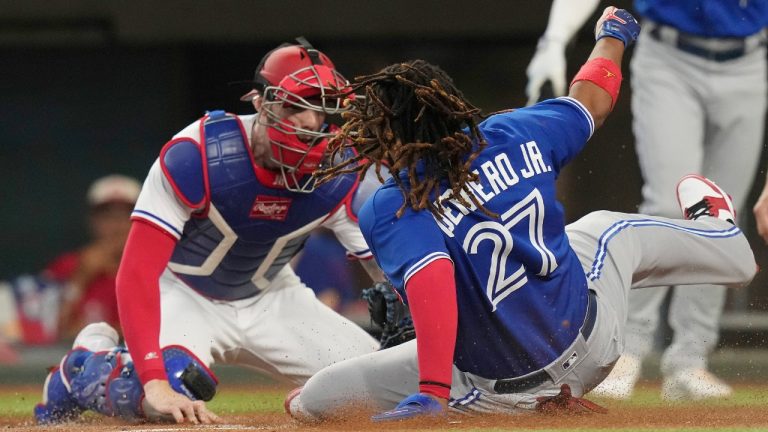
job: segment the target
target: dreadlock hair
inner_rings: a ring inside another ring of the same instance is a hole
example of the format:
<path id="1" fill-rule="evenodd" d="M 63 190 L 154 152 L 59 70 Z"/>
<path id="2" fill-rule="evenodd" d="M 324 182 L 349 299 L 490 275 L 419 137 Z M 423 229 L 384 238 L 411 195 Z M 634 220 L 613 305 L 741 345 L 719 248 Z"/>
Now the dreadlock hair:
<path id="1" fill-rule="evenodd" d="M 444 215 L 440 193 L 440 182 L 446 179 L 452 192 L 448 197 L 468 208 L 477 207 L 489 216 L 498 217 L 480 203 L 467 183 L 479 180 L 478 176 L 470 171 L 470 166 L 487 143 L 480 133 L 477 125 L 481 111 L 471 104 L 454 85 L 452 79 L 442 69 L 423 60 L 413 60 L 391 65 L 372 75 L 357 77 L 351 87 L 352 92 L 364 89 L 365 98 L 352 101 L 352 109 L 342 114 L 345 121 L 340 133 L 329 142 L 330 160 L 338 160 L 337 155 L 349 148 L 355 149 L 357 155 L 315 173 L 321 183 L 343 174 L 358 172 L 361 178 L 373 166 L 379 180 L 383 182 L 381 171 L 382 164 L 388 166 L 403 197 L 403 204 L 395 214 L 400 218 L 407 207 L 417 210 L 427 209 L 438 218 Z M 409 185 L 405 185 L 397 173 L 407 169 Z M 423 172 L 417 173 L 418 162 L 423 163 Z"/>

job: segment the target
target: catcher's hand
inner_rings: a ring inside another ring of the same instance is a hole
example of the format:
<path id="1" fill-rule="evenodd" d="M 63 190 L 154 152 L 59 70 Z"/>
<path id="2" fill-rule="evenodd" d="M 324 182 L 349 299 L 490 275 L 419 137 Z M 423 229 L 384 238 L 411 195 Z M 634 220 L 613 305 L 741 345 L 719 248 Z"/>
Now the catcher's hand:
<path id="1" fill-rule="evenodd" d="M 411 317 L 406 305 L 403 304 L 392 286 L 386 282 L 378 282 L 372 287 L 364 289 L 362 293 L 362 298 L 367 301 L 368 307 L 372 322 L 382 330 L 382 334 L 380 340 L 381 350 L 401 344 L 415 338 L 415 331 Z"/>

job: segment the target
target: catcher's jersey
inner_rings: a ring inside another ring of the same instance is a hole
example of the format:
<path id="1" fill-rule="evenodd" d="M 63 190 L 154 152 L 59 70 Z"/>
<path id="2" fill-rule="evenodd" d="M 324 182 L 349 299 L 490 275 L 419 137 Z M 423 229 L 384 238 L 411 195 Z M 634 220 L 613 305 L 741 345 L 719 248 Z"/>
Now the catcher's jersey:
<path id="1" fill-rule="evenodd" d="M 559 97 L 530 107 L 493 115 L 480 124 L 480 131 L 489 143 L 472 165 L 480 180 L 470 185 L 478 201 L 500 218 L 492 218 L 475 208 L 466 208 L 453 199 L 442 205 L 446 215 L 438 221 L 430 212 L 407 210 L 399 220 L 395 215 L 402 203 L 401 192 L 392 180 L 387 181 L 363 206 L 360 213 L 360 227 L 380 266 L 401 295 L 405 298 L 405 286 L 410 276 L 434 260 L 448 258 L 454 262 L 459 316 L 458 331 L 454 362 L 460 370 L 493 379 L 521 376 L 551 363 L 573 342 L 585 317 L 588 291 L 585 275 L 564 231 L 564 215 L 555 195 L 555 181 L 560 169 L 580 151 L 593 132 L 594 124 L 590 114 L 577 100 Z M 449 189 L 441 195 L 449 199 Z M 407 183 L 406 173 L 400 176 Z"/>
<path id="2" fill-rule="evenodd" d="M 301 248 L 312 230 L 321 225 L 332 229 L 351 256 L 364 259 L 371 254 L 358 228 L 352 206 L 365 198 L 355 194 L 360 189 L 355 175 L 342 176 L 317 188 L 311 193 L 292 192 L 273 184 L 280 178 L 254 164 L 248 143 L 255 116 L 236 116 L 218 112 L 213 112 L 179 133 L 166 145 L 150 171 L 132 215 L 133 219 L 142 219 L 152 223 L 179 239 L 167 267 L 188 285 L 205 296 L 223 300 L 236 300 L 257 295 Z"/>

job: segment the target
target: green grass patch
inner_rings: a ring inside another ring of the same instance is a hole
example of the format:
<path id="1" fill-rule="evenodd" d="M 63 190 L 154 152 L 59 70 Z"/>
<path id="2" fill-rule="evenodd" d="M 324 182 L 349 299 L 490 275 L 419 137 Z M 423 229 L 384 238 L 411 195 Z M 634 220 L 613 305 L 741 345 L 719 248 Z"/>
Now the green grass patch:
<path id="1" fill-rule="evenodd" d="M 242 388 L 229 390 L 225 388 L 208 404 L 210 408 L 219 414 L 242 414 L 262 412 L 279 412 L 283 410 L 282 403 L 287 391 L 283 390 L 269 390 L 261 389 L 247 390 Z M 34 389 L 3 392 L 0 386 L 0 416 L 27 417 L 32 416 L 33 408 L 41 399 L 41 390 Z"/>
<path id="2" fill-rule="evenodd" d="M 36 391 L 30 390 L 7 392 L 0 391 L 0 416 L 11 416 L 16 417 L 31 416 L 34 405 L 40 401 L 42 389 L 41 385 L 41 389 Z"/>
<path id="3" fill-rule="evenodd" d="M 277 413 L 283 411 L 283 400 L 288 391 L 280 390 L 270 390 L 256 389 L 249 391 L 241 389 L 233 390 L 228 390 L 224 389 L 207 405 L 216 413 L 220 415 L 256 413 L 260 412 Z"/>

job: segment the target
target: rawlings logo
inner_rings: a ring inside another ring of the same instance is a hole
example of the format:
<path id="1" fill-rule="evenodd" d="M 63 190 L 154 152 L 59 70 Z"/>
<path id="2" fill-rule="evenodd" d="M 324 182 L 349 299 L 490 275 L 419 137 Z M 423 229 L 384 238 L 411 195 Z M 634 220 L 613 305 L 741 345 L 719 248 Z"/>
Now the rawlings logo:
<path id="1" fill-rule="evenodd" d="M 284 221 L 285 220 L 292 201 L 292 198 L 265 196 L 267 195 L 258 195 L 255 200 L 249 215 L 250 218 L 280 221 Z"/>

